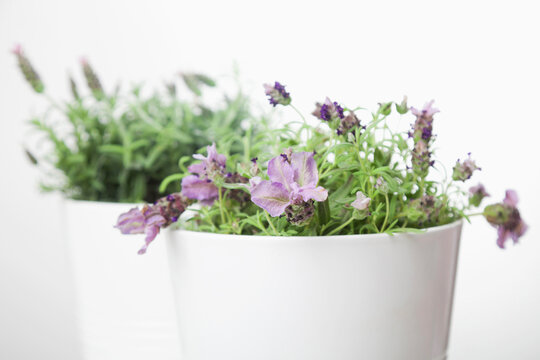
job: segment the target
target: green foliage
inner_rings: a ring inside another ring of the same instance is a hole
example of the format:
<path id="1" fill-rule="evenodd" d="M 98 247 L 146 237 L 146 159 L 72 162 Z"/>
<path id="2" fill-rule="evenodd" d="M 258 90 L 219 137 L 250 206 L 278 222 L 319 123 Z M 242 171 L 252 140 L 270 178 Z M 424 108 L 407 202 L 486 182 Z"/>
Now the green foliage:
<path id="1" fill-rule="evenodd" d="M 191 92 L 184 92 L 178 96 L 175 82 L 167 84 L 166 90 L 144 96 L 141 86 L 134 86 L 126 94 L 119 91 L 109 94 L 104 91 L 97 96 L 95 89 L 90 88 L 89 94 L 84 97 L 73 78 L 69 79 L 73 100 L 57 102 L 44 95 L 51 101 L 51 109 L 31 122 L 32 126 L 53 145 L 48 153 L 42 155 L 37 151 L 26 151 L 28 157 L 45 171 L 46 179 L 42 186 L 45 191 L 60 191 L 70 198 L 86 200 L 124 202 L 155 201 L 163 191 L 180 191 L 179 182 L 168 182 L 159 189 L 160 182 L 179 170 L 178 157 L 188 157 L 210 143 L 219 141 L 225 146 L 229 142 L 229 153 L 236 153 L 243 149 L 243 145 L 231 141 L 231 137 L 249 137 L 263 125 L 264 119 L 255 119 L 250 112 L 248 98 L 239 90 L 232 96 L 223 93 L 223 99 L 219 104 L 209 105 L 203 97 L 205 88 L 217 86 L 213 79 L 201 74 L 183 74 L 182 78 Z M 99 83 L 96 73 L 85 68 L 89 64 L 83 64 L 86 77 L 93 76 L 89 84 Z M 174 175 L 170 180 L 178 180 Z M 55 171 L 48 171 L 52 167 Z"/>
<path id="2" fill-rule="evenodd" d="M 272 136 L 261 136 L 244 144 L 244 151 L 250 150 L 248 155 L 228 158 L 228 171 L 239 171 L 241 175 L 251 178 L 255 175 L 265 177 L 267 160 L 284 152 L 291 146 L 294 152 L 314 152 L 319 175 L 319 185 L 328 190 L 328 200 L 315 204 L 316 214 L 300 226 L 288 222 L 285 216 L 271 218 L 268 213 L 251 202 L 238 202 L 228 196 L 229 189 L 241 189 L 249 194 L 249 186 L 241 184 L 216 184 L 225 194 L 210 207 L 201 207 L 193 218 L 184 225 L 193 230 L 235 234 L 288 235 L 335 235 L 381 233 L 417 232 L 421 229 L 450 223 L 465 217 L 464 211 L 470 209 L 465 194 L 449 179 L 434 181 L 428 177 L 418 177 L 410 167 L 412 159 L 413 140 L 408 138 L 407 132 L 395 132 L 390 128 L 392 109 L 395 104 L 397 116 L 409 116 L 412 123 L 413 117 L 406 114 L 406 99 L 400 104 L 390 102 L 381 104 L 376 112 L 367 114 L 370 120 L 347 133 L 338 135 L 324 122 L 319 122 L 317 126 L 311 126 L 304 122 L 288 124 L 279 130 L 275 130 Z M 248 165 L 239 163 L 238 157 L 245 159 L 257 155 L 261 172 L 254 174 L 244 169 Z M 372 200 L 367 210 L 359 210 L 351 205 L 359 191 Z M 223 143 L 218 142 L 219 153 L 224 151 Z M 273 149 L 270 154 L 266 149 Z"/>

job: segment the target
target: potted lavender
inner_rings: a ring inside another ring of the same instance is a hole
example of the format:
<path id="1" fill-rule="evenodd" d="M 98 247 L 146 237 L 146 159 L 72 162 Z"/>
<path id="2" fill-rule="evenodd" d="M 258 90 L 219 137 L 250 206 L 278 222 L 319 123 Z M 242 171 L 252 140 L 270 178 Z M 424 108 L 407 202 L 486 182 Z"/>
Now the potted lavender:
<path id="1" fill-rule="evenodd" d="M 175 291 L 183 359 L 307 359 L 442 359 L 446 357 L 456 267 L 462 221 L 474 216 L 482 216 L 497 229 L 497 245 L 503 249 L 510 238 L 515 243 L 526 232 L 527 226 L 520 216 L 516 191 L 508 190 L 504 199 L 478 209 L 489 195 L 482 184 L 462 189 L 479 168 L 471 157 L 455 163 L 450 179 L 435 180 L 432 175 L 435 109 L 431 101 L 421 109 L 408 106 L 406 101 L 382 103 L 374 113 L 346 107 L 328 98 L 317 104 L 312 114 L 318 121 L 313 127 L 303 118 L 273 132 L 261 152 L 253 146 L 263 146 L 246 141 L 243 156 L 231 154 L 219 142 L 207 147 L 206 155 L 195 154 L 195 160 L 181 176 L 181 191 L 162 198 L 154 204 L 132 209 L 118 218 L 117 227 L 125 234 L 145 234 L 145 242 L 139 253 L 145 253 L 162 228 L 170 227 L 166 234 L 170 267 Z M 290 95 L 280 83 L 264 86 L 271 104 L 292 107 Z M 414 120 L 410 131 L 399 132 L 392 129 L 392 112 Z M 179 224 L 180 216 L 193 204 L 198 204 L 194 216 Z"/>
<path id="2" fill-rule="evenodd" d="M 192 154 L 216 139 L 220 138 L 232 153 L 239 153 L 243 139 L 255 137 L 258 126 L 249 110 L 249 100 L 240 90 L 232 96 L 223 93 L 223 102 L 210 104 L 204 95 L 216 85 L 210 77 L 195 73 L 182 73 L 178 80 L 167 83 L 163 90 L 150 93 L 138 85 L 122 92 L 119 87 L 112 91 L 108 90 L 87 60 L 81 60 L 81 75 L 88 89 L 81 89 L 73 77 L 69 78 L 70 99 L 55 100 L 48 92 L 44 83 L 19 45 L 13 51 L 23 75 L 35 93 L 44 98 L 50 105 L 47 111 L 30 120 L 36 138 L 35 145 L 26 149 L 29 159 L 43 171 L 42 190 L 60 192 L 65 196 L 63 220 L 77 294 L 77 314 L 82 351 L 86 359 L 176 359 L 178 354 L 175 315 L 164 246 L 155 248 L 153 254 L 137 260 L 128 255 L 130 244 L 125 242 L 110 224 L 110 219 L 129 204 L 155 200 L 164 191 L 180 191 L 180 184 L 171 181 L 166 189 L 159 189 L 162 178 L 173 180 L 179 168 L 178 157 Z"/>

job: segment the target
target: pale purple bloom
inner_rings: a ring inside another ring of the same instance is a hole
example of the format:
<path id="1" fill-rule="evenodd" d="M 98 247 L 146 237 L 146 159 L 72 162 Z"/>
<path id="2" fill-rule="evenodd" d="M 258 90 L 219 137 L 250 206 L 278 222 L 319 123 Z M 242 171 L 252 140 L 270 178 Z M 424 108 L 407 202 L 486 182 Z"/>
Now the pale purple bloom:
<path id="1" fill-rule="evenodd" d="M 154 205 L 144 205 L 141 209 L 137 208 L 133 208 L 127 212 L 120 215 L 115 226 L 120 230 L 122 234 L 146 234 L 145 243 L 142 248 L 138 251 L 138 254 L 144 254 L 150 244 L 159 233 L 161 228 L 164 228 L 177 221 L 180 216 L 191 202 L 188 198 L 179 193 L 175 193 L 159 199 Z"/>
<path id="2" fill-rule="evenodd" d="M 271 216 L 275 217 L 281 215 L 289 205 L 296 205 L 310 200 L 321 201 L 325 201 L 328 195 L 327 190 L 320 186 L 317 186 L 318 180 L 318 172 L 312 152 L 301 152 L 299 153 L 294 153 L 289 157 L 278 156 L 270 160 L 268 164 L 268 175 L 270 180 L 251 179 L 251 199 L 254 203 L 267 211 Z"/>
<path id="3" fill-rule="evenodd" d="M 431 118 L 432 118 L 434 114 L 440 112 L 438 109 L 432 107 L 434 100 L 429 101 L 431 102 L 427 102 L 422 110 L 419 110 L 413 107 L 410 108 L 412 114 L 413 114 L 418 117 Z"/>
<path id="4" fill-rule="evenodd" d="M 353 207 L 361 211 L 364 210 L 368 209 L 371 201 L 371 199 L 365 195 L 365 194 L 360 191 L 359 190 L 356 194 L 356 198 L 351 204 Z"/>
<path id="5" fill-rule="evenodd" d="M 513 190 L 507 190 L 505 198 L 502 203 L 487 206 L 484 210 L 484 215 L 487 221 L 492 225 L 497 228 L 498 237 L 497 244 L 500 248 L 505 248 L 505 242 L 510 238 L 512 238 L 513 242 L 517 243 L 520 237 L 524 235 L 528 228 L 527 224 L 521 219 L 520 213 L 517 208 L 518 198 L 517 193 Z"/>
<path id="6" fill-rule="evenodd" d="M 289 93 L 285 90 L 285 86 L 276 81 L 274 85 L 266 84 L 263 85 L 266 95 L 269 96 L 269 101 L 274 107 L 279 104 L 284 105 L 289 105 L 291 102 L 291 98 Z"/>
<path id="7" fill-rule="evenodd" d="M 188 175 L 182 179 L 182 194 L 190 199 L 198 200 L 205 205 L 211 205 L 217 199 L 219 194 L 217 186 L 212 182 L 217 178 L 225 176 L 226 164 L 226 156 L 218 153 L 214 142 L 212 145 L 207 147 L 207 157 L 200 154 L 194 154 L 194 158 L 202 162 L 190 165 L 187 170 L 196 175 Z"/>

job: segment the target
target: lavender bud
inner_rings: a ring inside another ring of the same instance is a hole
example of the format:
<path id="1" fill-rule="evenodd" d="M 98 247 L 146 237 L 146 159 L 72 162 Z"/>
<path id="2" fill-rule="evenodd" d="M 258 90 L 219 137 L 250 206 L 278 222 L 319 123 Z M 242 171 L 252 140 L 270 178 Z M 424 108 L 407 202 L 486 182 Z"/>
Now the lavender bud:
<path id="1" fill-rule="evenodd" d="M 469 159 L 464 160 L 462 164 L 458 158 L 456 164 L 453 169 L 453 173 L 452 178 L 456 181 L 465 181 L 471 178 L 475 170 L 481 170 L 481 168 L 476 165 L 475 161 L 471 159 L 469 153 Z"/>
<path id="2" fill-rule="evenodd" d="M 100 81 L 97 75 L 86 59 L 82 57 L 81 62 L 82 67 L 84 76 L 87 82 L 87 84 L 96 99 L 102 99 L 104 95 L 104 92 Z"/>
<path id="3" fill-rule="evenodd" d="M 29 83 L 36 93 L 43 93 L 45 88 L 43 83 L 40 77 L 32 65 L 29 60 L 24 54 L 21 45 L 16 45 L 12 52 L 17 58 L 18 63 L 19 67 L 27 82 Z"/>
<path id="4" fill-rule="evenodd" d="M 479 183 L 477 186 L 474 186 L 469 189 L 470 196 L 469 199 L 469 204 L 478 207 L 481 203 L 484 198 L 490 196 L 485 189 L 483 185 Z"/>
<path id="5" fill-rule="evenodd" d="M 401 103 L 399 104 L 396 103 L 395 105 L 396 109 L 399 114 L 404 114 L 408 112 L 407 99 L 408 101 L 407 96 L 404 96 L 404 97 Z"/>
<path id="6" fill-rule="evenodd" d="M 285 90 L 285 86 L 276 81 L 273 85 L 268 84 L 264 84 L 263 86 L 265 90 L 265 94 L 269 97 L 269 101 L 274 107 L 280 104 L 285 106 L 291 104 L 291 98 L 289 93 Z"/>

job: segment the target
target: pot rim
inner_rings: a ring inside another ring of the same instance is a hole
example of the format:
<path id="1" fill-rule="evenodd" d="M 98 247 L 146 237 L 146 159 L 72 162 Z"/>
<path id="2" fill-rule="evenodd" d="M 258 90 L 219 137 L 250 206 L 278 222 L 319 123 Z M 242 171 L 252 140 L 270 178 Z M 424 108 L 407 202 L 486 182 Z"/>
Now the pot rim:
<path id="1" fill-rule="evenodd" d="M 448 224 L 422 229 L 422 233 L 405 232 L 392 235 L 384 233 L 360 234 L 341 235 L 321 236 L 286 236 L 264 235 L 249 235 L 227 234 L 188 230 L 180 228 L 175 229 L 169 228 L 165 230 L 170 239 L 175 234 L 182 233 L 197 236 L 205 235 L 214 238 L 235 237 L 235 239 L 263 241 L 269 241 L 267 240 L 278 241 L 304 240 L 308 239 L 312 240 L 319 239 L 335 239 L 346 240 L 350 239 L 361 240 L 366 240 L 378 238 L 394 239 L 394 238 L 402 236 L 412 237 L 423 236 L 427 234 L 439 234 L 449 230 L 460 229 L 463 224 L 463 219 L 460 219 Z"/>

